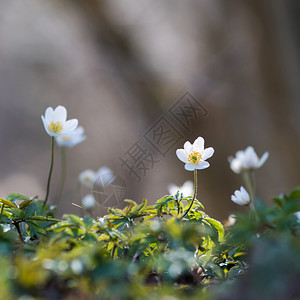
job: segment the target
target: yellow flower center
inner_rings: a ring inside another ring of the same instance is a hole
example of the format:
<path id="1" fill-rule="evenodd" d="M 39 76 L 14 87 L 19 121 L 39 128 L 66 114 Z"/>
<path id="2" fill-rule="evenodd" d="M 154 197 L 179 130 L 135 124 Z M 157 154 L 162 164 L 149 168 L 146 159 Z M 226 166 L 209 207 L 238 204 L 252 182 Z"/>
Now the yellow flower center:
<path id="1" fill-rule="evenodd" d="M 200 153 L 198 152 L 194 151 L 190 153 L 188 157 L 188 161 L 192 164 L 197 164 L 201 161 L 202 157 Z"/>
<path id="2" fill-rule="evenodd" d="M 48 128 L 49 132 L 56 134 L 60 134 L 63 129 L 62 123 L 60 122 L 53 122 L 53 120 L 49 126 L 48 124 Z"/>
<path id="3" fill-rule="evenodd" d="M 69 136 L 64 136 L 66 137 L 61 137 L 62 140 L 69 140 L 73 137 Z"/>

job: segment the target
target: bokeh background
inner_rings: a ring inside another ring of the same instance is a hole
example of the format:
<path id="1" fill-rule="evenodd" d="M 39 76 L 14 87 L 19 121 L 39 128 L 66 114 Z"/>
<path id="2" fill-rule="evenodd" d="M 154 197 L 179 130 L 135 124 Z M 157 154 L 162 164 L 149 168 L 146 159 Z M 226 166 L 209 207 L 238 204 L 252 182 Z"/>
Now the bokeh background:
<path id="1" fill-rule="evenodd" d="M 270 202 L 273 195 L 289 190 L 299 184 L 300 172 L 300 128 L 299 124 L 300 102 L 300 54 L 300 3 L 296 0 L 230 0 L 226 1 L 212 0 L 160 0 L 104 0 L 51 0 L 9 0 L 0 2 L 0 137 L 1 145 L 0 192 L 3 197 L 10 192 L 17 192 L 33 196 L 37 194 L 44 198 L 50 160 L 50 137 L 45 133 L 40 117 L 48 106 L 65 105 L 70 118 L 78 118 L 87 135 L 86 141 L 68 151 L 68 175 L 58 214 L 81 212 L 70 203 L 80 203 L 82 195 L 77 190 L 78 173 L 88 168 L 96 170 L 105 164 L 124 178 L 127 185 L 127 197 L 139 202 L 144 198 L 154 202 L 167 192 L 167 186 L 170 182 L 180 185 L 193 177 L 193 172 L 186 172 L 175 154 L 176 147 L 165 155 L 139 183 L 121 166 L 119 158 L 147 129 L 160 116 L 187 91 L 199 100 L 208 111 L 207 115 L 193 123 L 191 130 L 177 146 L 182 147 L 184 140 L 192 141 L 199 136 L 204 136 L 207 146 L 215 147 L 215 154 L 210 160 L 211 168 L 199 172 L 199 200 L 203 202 L 208 213 L 215 218 L 225 219 L 229 214 L 243 209 L 230 202 L 230 196 L 242 183 L 241 178 L 230 170 L 227 157 L 252 144 L 259 155 L 269 150 L 270 156 L 266 163 L 257 173 L 257 195 Z M 56 191 L 60 170 L 59 151 L 56 152 L 50 204 Z"/>

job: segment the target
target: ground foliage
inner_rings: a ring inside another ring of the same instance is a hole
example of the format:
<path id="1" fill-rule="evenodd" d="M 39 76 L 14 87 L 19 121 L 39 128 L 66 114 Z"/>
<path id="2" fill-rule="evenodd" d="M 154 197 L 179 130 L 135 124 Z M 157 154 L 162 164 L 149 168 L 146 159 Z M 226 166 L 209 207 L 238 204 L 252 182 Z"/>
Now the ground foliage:
<path id="1" fill-rule="evenodd" d="M 260 199 L 255 199 L 255 207 L 243 214 L 237 215 L 235 224 L 225 228 L 219 221 L 208 216 L 200 202 L 196 200 L 188 214 L 184 215 L 193 198 L 182 198 L 178 194 L 174 196 L 168 195 L 158 200 L 155 205 L 148 205 L 146 199 L 139 204 L 131 200 L 125 200 L 127 205 L 124 209 L 110 208 L 106 216 L 99 218 L 92 218 L 88 215 L 83 218 L 68 213 L 59 220 L 54 217 L 54 207 L 43 205 L 43 201 L 17 194 L 10 194 L 4 199 L 0 199 L 1 210 L 0 243 L 0 298 L 8 300 L 15 299 L 25 300 L 34 299 L 163 299 L 167 300 L 186 299 L 300 299 L 299 281 L 300 275 L 300 223 L 295 213 L 300 211 L 300 188 L 296 188 L 289 194 L 276 197 L 272 206 L 266 206 Z"/>

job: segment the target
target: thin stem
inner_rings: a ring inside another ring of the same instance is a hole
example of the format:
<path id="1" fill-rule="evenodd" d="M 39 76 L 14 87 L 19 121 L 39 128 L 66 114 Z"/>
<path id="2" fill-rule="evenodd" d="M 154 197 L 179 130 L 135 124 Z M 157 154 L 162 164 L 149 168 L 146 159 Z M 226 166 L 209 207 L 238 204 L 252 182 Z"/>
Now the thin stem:
<path id="1" fill-rule="evenodd" d="M 194 194 L 193 198 L 189 207 L 186 211 L 181 218 L 182 219 L 187 215 L 192 207 L 196 197 L 197 193 L 197 169 L 195 169 L 194 172 Z"/>
<path id="2" fill-rule="evenodd" d="M 254 170 L 250 170 L 249 173 L 250 181 L 252 189 L 251 198 L 253 205 L 255 204 L 254 201 L 255 194 L 256 188 L 255 177 Z"/>
<path id="3" fill-rule="evenodd" d="M 44 203 L 43 204 L 44 208 L 46 204 L 48 199 L 50 187 L 51 175 L 52 175 L 54 160 L 54 137 L 52 137 L 51 140 L 51 160 L 49 173 L 48 178 L 47 185 L 47 189 Z"/>
<path id="4" fill-rule="evenodd" d="M 114 258 L 116 249 L 117 249 L 117 244 L 116 246 L 115 242 L 112 250 L 112 253 L 111 257 Z"/>
<path id="5" fill-rule="evenodd" d="M 248 170 L 243 172 L 243 178 L 245 182 L 246 189 L 247 189 L 250 195 L 251 202 L 254 204 L 255 190 L 256 189 L 255 184 L 255 178 L 254 171 L 252 170 Z"/>
<path id="6" fill-rule="evenodd" d="M 66 154 L 66 147 L 61 146 L 61 175 L 59 185 L 55 198 L 55 204 L 58 205 L 60 201 L 64 187 L 66 176 L 67 165 Z"/>
<path id="7" fill-rule="evenodd" d="M 13 222 L 13 224 L 14 224 L 16 228 L 20 239 L 23 244 L 24 242 L 23 237 L 21 231 L 20 230 L 19 223 L 17 222 Z"/>
<path id="8" fill-rule="evenodd" d="M 4 204 L 3 203 L 1 207 L 0 218 L 2 216 L 4 208 Z"/>
<path id="9" fill-rule="evenodd" d="M 177 214 L 179 217 L 180 211 L 180 202 L 177 196 L 176 200 L 177 206 Z"/>

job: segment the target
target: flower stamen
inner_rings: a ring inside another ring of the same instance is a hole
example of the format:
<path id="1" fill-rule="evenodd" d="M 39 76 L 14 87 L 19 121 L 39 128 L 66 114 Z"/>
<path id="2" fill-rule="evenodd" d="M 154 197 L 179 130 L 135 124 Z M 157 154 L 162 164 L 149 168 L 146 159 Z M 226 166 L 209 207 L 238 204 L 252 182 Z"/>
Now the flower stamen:
<path id="1" fill-rule="evenodd" d="M 62 123 L 58 121 L 59 122 L 55 122 L 51 121 L 51 124 L 48 125 L 48 128 L 49 132 L 56 134 L 60 134 L 62 132 L 63 128 L 63 127 Z"/>
<path id="2" fill-rule="evenodd" d="M 202 159 L 202 157 L 200 153 L 196 151 L 194 151 L 190 153 L 188 157 L 188 159 L 189 163 L 194 164 L 198 164 Z"/>

